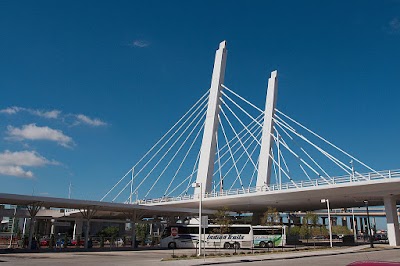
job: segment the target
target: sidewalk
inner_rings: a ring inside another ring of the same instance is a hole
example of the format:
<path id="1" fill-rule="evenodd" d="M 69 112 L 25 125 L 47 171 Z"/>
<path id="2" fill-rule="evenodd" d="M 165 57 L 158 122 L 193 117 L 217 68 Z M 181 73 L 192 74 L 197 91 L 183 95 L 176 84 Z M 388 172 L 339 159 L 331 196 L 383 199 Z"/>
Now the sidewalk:
<path id="1" fill-rule="evenodd" d="M 363 245 L 351 247 L 341 248 L 323 249 L 302 251 L 290 252 L 281 252 L 271 253 L 259 255 L 249 255 L 226 257 L 210 258 L 206 257 L 206 259 L 199 259 L 177 260 L 165 261 L 165 265 L 213 265 L 235 263 L 243 262 L 247 262 L 268 261 L 273 260 L 292 259 L 309 257 L 326 256 L 342 254 L 356 253 L 374 251 L 385 249 L 400 249 L 399 247 L 389 247 L 386 245 L 375 245 L 375 249 L 370 249 L 368 245 Z"/>

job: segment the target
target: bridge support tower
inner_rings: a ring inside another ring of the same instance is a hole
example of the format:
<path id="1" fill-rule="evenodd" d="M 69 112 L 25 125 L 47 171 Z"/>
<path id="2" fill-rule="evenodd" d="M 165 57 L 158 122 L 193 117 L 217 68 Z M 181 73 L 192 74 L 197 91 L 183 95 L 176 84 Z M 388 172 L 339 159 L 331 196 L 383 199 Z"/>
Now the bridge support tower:
<path id="1" fill-rule="evenodd" d="M 268 86 L 266 98 L 264 117 L 262 136 L 258 168 L 258 172 L 256 184 L 257 187 L 262 187 L 270 184 L 271 169 L 272 163 L 272 157 L 273 135 L 274 131 L 273 127 L 274 123 L 273 118 L 275 111 L 276 102 L 277 98 L 277 70 L 271 72 L 271 76 L 268 81 Z"/>
<path id="2" fill-rule="evenodd" d="M 216 52 L 215 61 L 214 65 L 208 102 L 208 106 L 205 123 L 198 168 L 196 183 L 202 183 L 203 193 L 211 192 L 212 186 L 212 179 L 214 171 L 214 164 L 216 148 L 218 127 L 219 123 L 218 117 L 220 108 L 220 100 L 222 88 L 222 85 L 224 81 L 227 53 L 226 46 L 226 41 L 220 42 L 219 48 Z M 200 194 L 200 187 L 196 187 L 194 193 L 195 194 Z"/>

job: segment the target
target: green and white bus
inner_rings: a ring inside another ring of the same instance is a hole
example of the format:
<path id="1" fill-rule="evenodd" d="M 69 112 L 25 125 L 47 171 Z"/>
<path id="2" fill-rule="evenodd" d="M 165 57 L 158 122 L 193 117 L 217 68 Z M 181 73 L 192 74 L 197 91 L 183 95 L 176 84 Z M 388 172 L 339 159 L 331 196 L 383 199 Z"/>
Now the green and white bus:
<path id="1" fill-rule="evenodd" d="M 286 226 L 253 226 L 253 243 L 254 247 L 259 247 L 263 248 L 267 247 L 272 248 L 272 247 L 285 246 L 286 244 Z"/>
<path id="2" fill-rule="evenodd" d="M 209 225 L 202 233 L 202 242 L 205 248 L 237 248 L 235 249 L 243 248 L 284 246 L 286 243 L 285 226 L 253 226 L 246 224 L 233 224 L 226 228 L 226 232 L 223 234 L 217 233 L 221 227 L 220 225 Z M 198 225 L 192 224 L 179 224 L 166 227 L 162 234 L 160 242 L 160 247 L 167 248 L 196 248 L 199 242 L 198 235 L 199 232 Z"/>

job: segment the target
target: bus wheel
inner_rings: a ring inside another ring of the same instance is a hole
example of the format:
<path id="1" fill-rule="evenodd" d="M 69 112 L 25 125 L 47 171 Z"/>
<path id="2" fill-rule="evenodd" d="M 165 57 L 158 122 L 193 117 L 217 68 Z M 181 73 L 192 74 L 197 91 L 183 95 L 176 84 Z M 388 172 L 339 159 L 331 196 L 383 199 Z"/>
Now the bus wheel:
<path id="1" fill-rule="evenodd" d="M 175 242 L 171 242 L 168 244 L 168 248 L 171 249 L 176 249 L 176 243 Z"/>
<path id="2" fill-rule="evenodd" d="M 240 243 L 236 242 L 233 244 L 234 249 L 235 248 L 236 249 L 240 249 Z"/>
<path id="3" fill-rule="evenodd" d="M 259 247 L 264 248 L 266 247 L 266 243 L 263 241 L 262 240 L 259 244 Z"/>
<path id="4" fill-rule="evenodd" d="M 225 243 L 224 244 L 224 249 L 230 249 L 231 248 L 231 244 L 227 242 Z"/>
<path id="5" fill-rule="evenodd" d="M 269 248 L 273 248 L 274 245 L 273 242 L 269 241 L 267 244 L 268 249 Z"/>

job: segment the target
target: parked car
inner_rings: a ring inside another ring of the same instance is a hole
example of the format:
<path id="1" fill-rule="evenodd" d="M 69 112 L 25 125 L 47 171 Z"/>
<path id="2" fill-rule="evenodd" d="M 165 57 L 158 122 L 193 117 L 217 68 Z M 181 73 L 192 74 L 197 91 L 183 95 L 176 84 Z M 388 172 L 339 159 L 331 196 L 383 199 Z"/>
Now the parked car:
<path id="1" fill-rule="evenodd" d="M 124 245 L 124 242 L 122 238 L 117 238 L 114 243 L 115 245 L 115 246 L 119 247 Z"/>
<path id="2" fill-rule="evenodd" d="M 78 244 L 78 240 L 74 239 L 76 240 L 71 240 L 71 242 L 70 242 L 72 246 L 83 246 L 85 245 L 85 241 L 84 239 L 80 239 Z"/>
<path id="3" fill-rule="evenodd" d="M 50 242 L 50 239 L 48 238 L 42 238 L 39 243 L 40 246 L 49 246 Z"/>
<path id="4" fill-rule="evenodd" d="M 386 234 L 376 234 L 372 237 L 374 237 L 374 241 L 384 241 L 388 240 L 388 239 Z"/>

